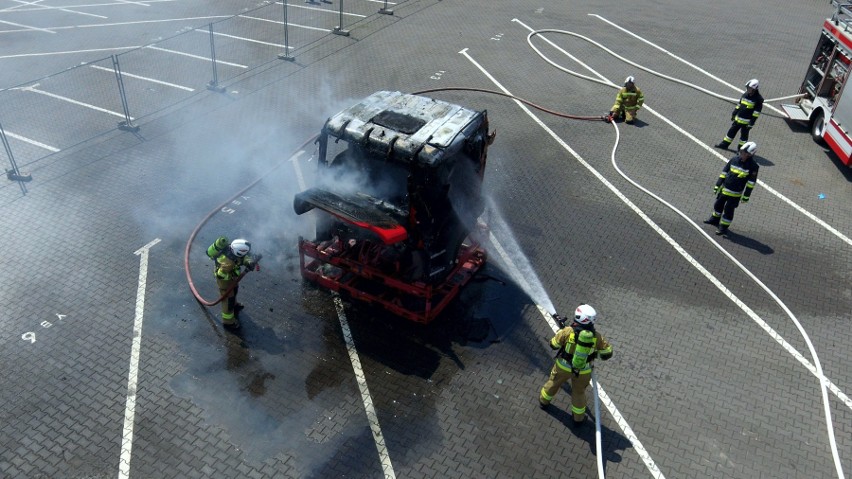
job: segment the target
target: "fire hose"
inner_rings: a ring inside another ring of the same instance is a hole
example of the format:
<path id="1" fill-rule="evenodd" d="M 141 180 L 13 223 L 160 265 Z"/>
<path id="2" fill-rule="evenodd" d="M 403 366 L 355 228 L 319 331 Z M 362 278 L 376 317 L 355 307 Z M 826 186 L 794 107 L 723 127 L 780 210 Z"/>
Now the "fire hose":
<path id="1" fill-rule="evenodd" d="M 235 283 L 222 295 L 214 301 L 210 301 L 203 298 L 197 290 L 192 279 L 190 267 L 190 256 L 192 244 L 201 228 L 219 211 L 235 199 L 254 186 L 261 181 L 264 177 L 284 164 L 284 162 L 280 162 L 265 173 L 240 190 L 210 212 L 196 225 L 186 243 L 184 255 L 184 267 L 187 281 L 192 294 L 199 303 L 205 306 L 214 306 L 230 295 L 230 294 L 250 270 L 242 272 L 238 277 Z M 319 135 L 314 135 L 297 148 L 296 151 L 305 147 L 316 140 Z"/>
<path id="2" fill-rule="evenodd" d="M 785 313 L 794 324 L 804 340 L 810 353 L 813 364 L 812 373 L 818 378 L 828 438 L 838 478 L 843 479 L 844 475 L 838 451 L 830 409 L 827 387 L 828 380 L 824 375 L 821 363 L 810 338 L 804 328 L 796 317 L 777 295 L 731 254 L 709 236 L 703 229 L 677 208 L 626 175 L 619 167 L 616 161 L 616 153 L 620 138 L 619 130 L 616 123 L 610 122 L 617 133 L 611 156 L 611 163 L 614 168 L 623 178 L 641 191 L 655 199 L 680 216 L 689 223 L 700 233 L 717 249 L 766 292 Z M 618 88 L 618 86 L 607 80 L 594 78 L 571 71 L 557 64 L 546 57 L 531 43 L 531 38 L 535 35 L 547 32 L 565 34 L 577 37 L 594 44 L 620 59 L 628 63 L 651 73 L 702 91 L 712 96 L 729 101 L 736 100 L 716 94 L 698 86 L 659 73 L 644 67 L 616 54 L 602 45 L 577 33 L 562 30 L 546 29 L 531 32 L 527 38 L 529 44 L 541 58 L 560 70 L 575 76 L 608 86 Z M 790 97 L 777 98 L 765 100 L 767 102 L 796 97 L 801 95 L 794 95 Z M 600 477 L 603 477 L 600 465 L 600 455 L 598 454 Z"/>

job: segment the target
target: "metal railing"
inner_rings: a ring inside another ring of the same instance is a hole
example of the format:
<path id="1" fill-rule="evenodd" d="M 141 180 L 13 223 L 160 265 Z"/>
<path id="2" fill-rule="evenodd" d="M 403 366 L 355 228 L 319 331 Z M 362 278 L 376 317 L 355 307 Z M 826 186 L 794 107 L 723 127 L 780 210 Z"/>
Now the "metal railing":
<path id="1" fill-rule="evenodd" d="M 138 131 L 141 120 L 207 91 L 224 92 L 223 83 L 232 82 L 260 67 L 281 60 L 295 60 L 300 52 L 334 35 L 349 35 L 350 30 L 366 20 L 381 15 L 392 15 L 387 2 L 334 0 L 338 8 L 329 0 L 309 0 L 303 3 L 285 0 L 269 3 L 215 22 L 189 29 L 171 37 L 131 50 L 99 59 L 0 91 L 0 139 L 3 143 L 7 178 L 19 183 L 22 193 L 27 194 L 25 182 L 32 180 L 32 175 L 21 172 L 19 164 L 24 168 L 114 130 Z M 401 0 L 394 4 L 415 3 L 423 0 Z"/>

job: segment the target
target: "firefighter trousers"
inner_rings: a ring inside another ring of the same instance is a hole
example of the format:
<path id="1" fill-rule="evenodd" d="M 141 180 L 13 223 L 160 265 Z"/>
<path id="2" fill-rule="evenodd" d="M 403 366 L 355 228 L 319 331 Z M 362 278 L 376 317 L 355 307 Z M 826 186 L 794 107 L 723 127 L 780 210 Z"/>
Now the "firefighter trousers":
<path id="1" fill-rule="evenodd" d="M 733 121 L 731 126 L 723 140 L 724 142 L 728 144 L 732 143 L 737 134 L 738 130 L 740 133 L 740 140 L 737 145 L 741 146 L 748 141 L 749 135 L 751 128 L 749 124 L 743 124 Z"/>
<path id="2" fill-rule="evenodd" d="M 727 228 L 732 222 L 734 217 L 734 213 L 740 202 L 740 197 L 734 197 L 719 193 L 714 204 L 714 210 L 712 214 L 712 218 L 720 218 L 719 226 Z"/>
<path id="3" fill-rule="evenodd" d="M 575 376 L 574 373 L 565 370 L 555 364 L 554 365 L 548 380 L 542 388 L 540 396 L 540 403 L 544 405 L 550 404 L 556 394 L 566 381 L 571 380 L 571 388 L 572 408 L 573 418 L 575 422 L 582 422 L 585 416 L 587 401 L 585 391 L 591 381 L 591 374 L 579 374 Z"/>
<path id="4" fill-rule="evenodd" d="M 236 322 L 235 315 L 236 298 L 239 288 L 237 285 L 221 302 L 221 315 L 223 324 L 232 324 Z M 236 280 L 224 280 L 217 278 L 217 284 L 219 291 L 220 297 L 228 292 L 229 288 L 234 285 Z"/>

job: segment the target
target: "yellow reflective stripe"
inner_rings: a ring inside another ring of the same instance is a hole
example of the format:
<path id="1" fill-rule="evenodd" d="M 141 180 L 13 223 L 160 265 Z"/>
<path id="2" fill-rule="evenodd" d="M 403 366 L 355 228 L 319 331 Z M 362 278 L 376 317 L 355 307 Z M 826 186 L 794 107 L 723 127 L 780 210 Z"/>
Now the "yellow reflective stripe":
<path id="1" fill-rule="evenodd" d="M 760 116 L 760 112 L 755 110 L 752 115 L 755 119 L 756 118 Z"/>
<path id="2" fill-rule="evenodd" d="M 744 98 L 741 99 L 741 104 L 745 105 L 745 106 L 753 108 L 755 104 L 755 103 L 751 101 Z"/>
<path id="3" fill-rule="evenodd" d="M 554 337 L 551 341 L 551 346 L 555 349 L 557 349 L 561 347 L 561 346 L 558 342 L 556 337 Z"/>
<path id="4" fill-rule="evenodd" d="M 567 364 L 563 358 L 557 358 L 556 363 L 557 366 L 561 369 L 567 372 L 572 372 L 572 370 L 571 366 Z"/>
<path id="5" fill-rule="evenodd" d="M 755 182 L 753 181 L 748 181 L 746 185 L 746 188 L 753 189 L 755 186 Z"/>
<path id="6" fill-rule="evenodd" d="M 735 192 L 726 188 L 724 188 L 722 192 L 724 195 L 732 197 L 739 197 L 743 194 L 740 192 Z"/>
<path id="7" fill-rule="evenodd" d="M 548 394 L 547 393 L 545 388 L 542 388 L 541 393 L 540 393 L 542 398 L 548 401 L 551 401 L 553 398 L 554 397 Z"/>
<path id="8" fill-rule="evenodd" d="M 749 170 L 745 170 L 735 166 L 731 166 L 730 169 L 731 173 L 732 173 L 736 174 L 739 178 L 743 178 L 747 177 L 750 173 L 750 171 Z"/>
<path id="9" fill-rule="evenodd" d="M 229 320 L 234 319 L 234 315 L 235 316 L 233 312 L 231 313 L 224 313 L 223 311 L 222 316 L 221 314 L 223 320 Z"/>
<path id="10" fill-rule="evenodd" d="M 611 345 L 606 348 L 602 350 L 599 350 L 599 353 L 602 354 L 612 354 L 613 350 Z"/>
<path id="11" fill-rule="evenodd" d="M 720 174 L 719 178 L 724 179 L 726 178 L 727 174 L 723 172 L 723 173 Z"/>
<path id="12" fill-rule="evenodd" d="M 586 409 L 586 407 L 579 407 L 579 408 L 572 405 L 571 407 L 572 411 L 572 413 L 580 415 L 585 413 Z"/>

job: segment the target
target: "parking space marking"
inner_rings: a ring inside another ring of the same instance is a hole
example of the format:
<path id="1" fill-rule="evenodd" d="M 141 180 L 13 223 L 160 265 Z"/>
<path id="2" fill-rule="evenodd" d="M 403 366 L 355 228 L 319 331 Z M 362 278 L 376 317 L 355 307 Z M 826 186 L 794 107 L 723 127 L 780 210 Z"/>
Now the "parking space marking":
<path id="1" fill-rule="evenodd" d="M 664 479 L 664 475 L 643 445 L 609 396 L 608 396 L 599 381 L 598 389 L 602 403 L 606 406 L 614 420 L 634 447 L 634 449 L 643 461 L 654 479 Z M 526 278 L 526 276 L 496 238 L 493 232 L 489 232 L 489 240 L 509 270 L 510 276 L 526 291 L 534 291 L 538 289 L 533 287 Z M 551 315 L 541 305 L 536 305 L 538 309 L 554 333 L 559 329 Z M 465 53 L 466 49 L 461 52 L 485 73 L 496 85 L 502 89 L 501 85 L 478 65 L 470 56 Z"/>
<path id="2" fill-rule="evenodd" d="M 27 143 L 55 153 L 61 151 L 60 149 L 25 137 L 16 134 L 8 131 L 4 131 L 7 136 Z"/>
<path id="3" fill-rule="evenodd" d="M 771 194 L 790 206 L 822 227 L 844 242 L 848 245 L 852 246 L 852 239 L 809 211 L 770 186 L 762 180 L 758 179 L 758 184 L 765 189 Z M 726 163 L 728 159 L 720 153 L 677 125 L 672 122 L 667 118 L 649 109 L 656 116 L 668 124 L 677 131 L 685 136 L 722 161 Z M 735 89 L 736 87 L 708 73 L 702 69 L 682 59 L 654 44 L 628 31 L 629 34 L 683 62 L 697 70 Z M 539 36 L 550 44 L 550 45 L 570 58 L 576 61 L 574 57 L 564 50 L 542 35 Z M 609 23 L 614 26 L 625 31 L 627 31 L 598 15 L 593 14 L 589 14 Z M 511 20 L 518 23 L 531 31 L 536 31 L 516 18 Z M 583 64 L 587 69 L 594 72 L 594 70 Z"/>
<path id="4" fill-rule="evenodd" d="M 287 23 L 288 26 L 301 28 L 311 30 L 326 32 L 330 32 L 333 30 L 316 27 L 298 24 L 291 23 Z M 240 15 L 241 18 L 251 19 L 252 20 L 261 21 L 283 25 L 284 22 L 264 18 L 248 16 L 249 15 Z"/>
<path id="5" fill-rule="evenodd" d="M 97 111 L 116 116 L 125 119 L 125 114 L 116 112 L 72 99 L 67 97 L 44 91 L 36 88 L 39 84 L 32 85 L 34 86 L 20 88 L 21 91 L 28 91 L 64 101 Z M 135 118 L 129 116 L 130 120 L 134 120 Z"/>
<path id="6" fill-rule="evenodd" d="M 146 288 L 149 249 L 161 241 L 158 237 L 133 253 L 140 256 L 140 263 L 137 287 L 137 297 L 135 307 L 135 312 L 131 353 L 129 366 L 127 395 L 122 438 L 121 452 L 118 479 L 125 479 L 129 477 L 133 435 L 138 377 L 138 370 L 144 313 L 144 308 Z"/>
<path id="7" fill-rule="evenodd" d="M 288 6 L 291 8 L 298 8 L 308 10 L 331 13 L 332 14 L 339 15 L 339 10 L 333 10 L 314 7 L 302 6 L 304 5 L 289 4 Z M 342 12 L 344 16 L 349 16 L 363 18 L 368 17 L 365 15 L 346 12 Z M 283 2 L 275 2 L 280 5 L 283 5 Z"/>
<path id="8" fill-rule="evenodd" d="M 215 36 L 218 36 L 240 40 L 253 43 L 261 44 L 275 47 L 284 49 L 285 47 L 284 45 L 252 39 L 253 38 L 241 37 L 237 36 L 214 31 L 211 33 Z M 210 35 L 210 30 L 194 29 L 193 31 L 207 35 Z M 287 47 L 292 49 L 295 47 Z"/>
<path id="9" fill-rule="evenodd" d="M 17 23 L 1 20 L 0 19 L 0 24 L 5 24 L 22 28 L 23 29 L 19 31 L 37 31 L 54 34 L 57 32 L 51 30 L 42 28 L 34 27 Z"/>
<path id="10" fill-rule="evenodd" d="M 373 402 L 367 385 L 366 380 L 354 342 L 351 333 L 340 296 L 335 292 L 333 295 L 335 307 L 337 311 L 349 357 L 353 367 L 367 416 L 372 435 L 379 454 L 385 479 L 393 479 L 396 477 L 392 465 L 385 443 Z"/>
<path id="11" fill-rule="evenodd" d="M 138 25 L 156 23 L 199 20 L 204 20 L 232 18 L 232 15 L 218 15 L 216 16 L 211 16 L 193 17 L 149 20 L 109 23 L 70 25 L 54 27 L 48 27 L 43 30 L 53 33 L 57 31 L 65 30 L 91 28 L 113 27 L 118 26 Z M 0 33 L 11 33 L 24 31 L 28 30 L 2 30 Z M 0 23 L 10 23 L 1 21 Z"/>
<path id="12" fill-rule="evenodd" d="M 59 10 L 73 8 L 89 8 L 94 7 L 117 6 L 125 5 L 128 3 L 119 1 L 120 2 L 87 4 L 60 6 L 54 6 L 40 5 L 35 8 L 18 8 L 27 5 L 32 5 L 36 2 L 31 3 L 27 2 L 19 2 L 20 5 L 0 9 L 0 13 L 6 13 L 23 12 L 47 10 Z M 149 6 L 153 3 L 161 3 L 172 2 L 175 0 L 146 0 L 144 6 Z"/>
<path id="13" fill-rule="evenodd" d="M 145 48 L 179 55 L 197 59 L 202 60 L 209 62 L 213 60 L 209 57 L 206 57 L 187 53 L 164 48 L 151 45 L 147 45 Z M 219 65 L 226 65 L 246 69 L 248 68 L 248 66 L 224 61 L 220 60 L 217 57 L 216 64 Z"/>
<path id="14" fill-rule="evenodd" d="M 57 10 L 69 13 L 91 16 L 104 19 L 109 17 L 105 16 L 71 10 L 67 7 L 50 7 L 41 5 L 41 0 L 39 0 L 32 2 L 27 2 L 20 0 L 13 0 L 22 5 L 33 6 L 38 7 L 33 10 Z M 1 12 L 6 12 L 5 11 L 0 11 Z"/>
<path id="15" fill-rule="evenodd" d="M 51 52 L 33 53 L 14 54 L 10 55 L 0 56 L 0 59 L 13 58 L 28 57 L 47 56 L 52 55 L 73 54 L 105 51 L 126 50 L 130 50 L 140 48 L 140 46 L 128 46 L 126 47 L 118 47 L 94 49 L 90 49 L 66 51 Z"/>
<path id="16" fill-rule="evenodd" d="M 121 70 L 121 75 L 124 77 L 128 77 L 138 79 L 145 81 L 175 88 L 180 89 L 191 92 L 196 91 L 192 88 L 183 86 L 159 80 L 147 77 L 131 74 Z M 113 73 L 116 73 L 113 69 L 96 65 L 88 65 L 92 68 Z"/>

